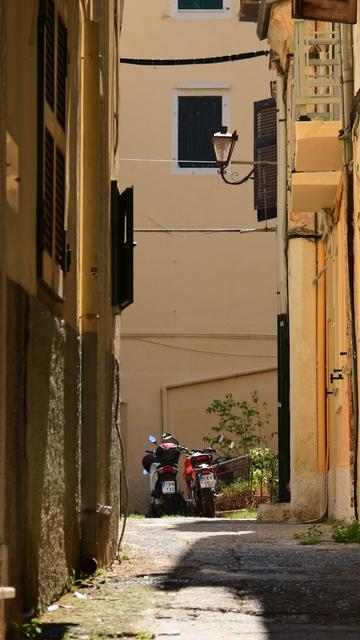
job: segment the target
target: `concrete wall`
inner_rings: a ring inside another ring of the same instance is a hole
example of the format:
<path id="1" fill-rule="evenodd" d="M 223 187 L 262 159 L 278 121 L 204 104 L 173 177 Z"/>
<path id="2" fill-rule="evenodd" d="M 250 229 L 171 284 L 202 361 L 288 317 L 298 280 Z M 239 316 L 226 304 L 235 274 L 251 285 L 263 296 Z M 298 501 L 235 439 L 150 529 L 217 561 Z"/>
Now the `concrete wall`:
<path id="1" fill-rule="evenodd" d="M 135 302 L 122 316 L 121 362 L 122 368 L 122 400 L 127 406 L 127 458 L 131 492 L 130 509 L 146 510 L 149 501 L 148 480 L 142 476 L 141 460 L 150 432 L 161 433 L 163 426 L 161 388 L 183 385 L 168 391 L 167 427 L 189 447 L 201 443 L 212 423 L 205 410 L 212 400 L 232 391 L 237 400 L 247 398 L 251 390 L 258 389 L 261 399 L 268 401 L 272 417 L 271 431 L 276 431 L 276 239 L 273 233 L 236 234 L 222 233 L 183 234 L 135 232 Z M 118 169 L 122 188 L 134 183 L 135 203 L 135 225 L 136 229 L 240 228 L 259 227 L 253 207 L 253 182 L 235 188 L 224 184 L 215 169 L 180 173 L 173 159 L 177 133 L 176 110 L 177 95 L 223 95 L 224 121 L 240 135 L 233 157 L 238 160 L 253 160 L 253 101 L 270 97 L 267 59 L 258 59 L 228 64 L 163 67 L 121 67 L 121 149 Z M 168 58 L 201 57 L 251 51 L 263 46 L 256 41 L 254 25 L 239 23 L 239 0 L 233 0 L 228 19 L 208 19 L 198 11 L 193 19 L 172 17 L 170 0 L 159 0 L 155 7 L 146 0 L 125 4 L 121 56 L 140 58 Z M 274 367 L 272 372 L 234 378 L 235 373 Z M 228 175 L 237 170 L 242 177 L 250 168 L 233 166 Z M 205 382 L 209 378 L 222 376 L 222 381 Z M 201 384 L 191 386 L 193 379 L 205 381 Z"/>

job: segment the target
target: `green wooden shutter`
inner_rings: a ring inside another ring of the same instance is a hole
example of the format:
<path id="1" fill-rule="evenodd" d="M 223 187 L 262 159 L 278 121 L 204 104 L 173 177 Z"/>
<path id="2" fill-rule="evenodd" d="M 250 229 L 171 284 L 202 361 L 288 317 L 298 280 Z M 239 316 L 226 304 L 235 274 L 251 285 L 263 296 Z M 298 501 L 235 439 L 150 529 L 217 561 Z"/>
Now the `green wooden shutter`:
<path id="1" fill-rule="evenodd" d="M 122 312 L 128 306 L 133 303 L 134 297 L 134 278 L 133 273 L 134 269 L 133 256 L 134 247 L 133 232 L 133 188 L 127 188 L 120 196 L 116 181 L 111 181 L 111 217 L 112 239 L 112 305 Z"/>
<path id="2" fill-rule="evenodd" d="M 181 9 L 194 10 L 219 10 L 223 9 L 223 0 L 178 0 L 178 9 L 183 10 Z"/>
<path id="3" fill-rule="evenodd" d="M 276 133 L 277 121 L 276 102 L 274 98 L 254 102 L 254 159 L 256 163 L 277 161 L 277 152 Z M 254 207 L 257 211 L 259 221 L 267 219 L 275 218 L 277 214 L 276 206 L 277 202 L 277 169 L 276 165 L 267 165 L 255 164 L 254 171 Z"/>
<path id="4" fill-rule="evenodd" d="M 38 201 L 37 264 L 38 275 L 58 298 L 62 298 L 62 277 L 55 272 L 59 268 L 64 274 L 68 267 L 66 263 L 66 233 L 64 227 L 65 208 L 66 154 L 66 91 L 67 69 L 67 31 L 64 19 L 58 9 L 57 2 L 53 0 L 40 0 L 38 28 Z"/>
<path id="5" fill-rule="evenodd" d="M 220 129 L 222 122 L 222 100 L 221 96 L 180 96 L 178 106 L 178 165 L 183 168 L 190 167 L 202 168 L 209 167 L 216 167 L 216 163 L 211 138 L 212 134 Z"/>

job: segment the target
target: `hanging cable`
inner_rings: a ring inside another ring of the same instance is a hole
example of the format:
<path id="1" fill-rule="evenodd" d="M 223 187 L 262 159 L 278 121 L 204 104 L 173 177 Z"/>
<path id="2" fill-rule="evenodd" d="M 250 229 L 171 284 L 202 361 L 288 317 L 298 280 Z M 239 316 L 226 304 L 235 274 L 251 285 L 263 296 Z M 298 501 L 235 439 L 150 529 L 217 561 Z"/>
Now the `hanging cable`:
<path id="1" fill-rule="evenodd" d="M 190 65 L 213 64 L 243 60 L 266 56 L 270 55 L 270 49 L 250 52 L 242 53 L 211 57 L 199 58 L 177 59 L 148 59 L 126 58 L 120 58 L 120 63 L 144 66 L 171 66 Z"/>
<path id="2" fill-rule="evenodd" d="M 120 370 L 118 361 L 115 358 L 115 383 L 116 387 L 115 410 L 115 421 L 114 419 L 116 433 L 119 441 L 121 461 L 121 469 L 123 473 L 120 472 L 120 488 L 123 480 L 124 480 L 125 492 L 124 508 L 122 528 L 117 543 L 117 558 L 120 559 L 120 552 L 122 541 L 124 536 L 128 514 L 128 497 L 129 491 L 128 480 L 126 471 L 125 450 L 124 444 L 119 424 L 120 391 Z M 120 506 L 120 515 L 121 513 L 121 504 Z"/>

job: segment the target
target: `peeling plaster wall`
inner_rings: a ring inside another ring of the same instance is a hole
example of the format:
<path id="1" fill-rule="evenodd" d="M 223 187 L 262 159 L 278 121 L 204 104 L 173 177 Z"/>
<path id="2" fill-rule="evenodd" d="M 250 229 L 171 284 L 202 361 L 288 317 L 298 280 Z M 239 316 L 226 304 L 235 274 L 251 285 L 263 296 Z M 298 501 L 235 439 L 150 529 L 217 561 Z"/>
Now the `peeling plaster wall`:
<path id="1" fill-rule="evenodd" d="M 42 607 L 59 594 L 67 582 L 69 570 L 77 565 L 79 541 L 79 486 L 80 468 L 79 459 L 78 381 L 79 371 L 77 334 L 63 321 L 52 316 L 46 307 L 35 298 L 27 295 L 21 287 L 8 280 L 8 332 L 7 401 L 8 405 L 6 486 L 7 498 L 7 537 L 9 545 L 9 570 L 11 583 L 16 587 L 18 596 L 17 605 L 24 612 L 37 604 Z"/>

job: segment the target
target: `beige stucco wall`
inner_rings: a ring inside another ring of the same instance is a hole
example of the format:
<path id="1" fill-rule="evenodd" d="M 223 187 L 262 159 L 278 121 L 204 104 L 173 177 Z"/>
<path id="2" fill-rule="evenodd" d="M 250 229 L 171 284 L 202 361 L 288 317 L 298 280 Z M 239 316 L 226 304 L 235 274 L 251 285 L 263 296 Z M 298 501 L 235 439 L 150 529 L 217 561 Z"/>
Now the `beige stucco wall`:
<path id="1" fill-rule="evenodd" d="M 262 399 L 268 401 L 272 417 L 271 431 L 276 431 L 276 239 L 274 233 L 237 234 L 139 233 L 135 234 L 135 303 L 123 313 L 121 352 L 122 376 L 122 399 L 127 408 L 127 456 L 131 495 L 130 508 L 142 510 L 149 504 L 148 479 L 142 476 L 141 460 L 149 432 L 160 434 L 162 429 L 162 387 L 177 384 L 185 385 L 168 391 L 167 426 L 188 446 L 199 444 L 213 422 L 205 412 L 212 399 L 223 397 L 230 390 L 238 400 L 248 398 L 251 390 L 257 389 Z M 121 69 L 121 159 L 118 164 L 122 187 L 135 184 L 135 228 L 228 228 L 259 227 L 253 207 L 252 183 L 235 187 L 225 185 L 215 171 L 185 175 L 174 173 L 175 164 L 171 165 L 173 137 L 176 133 L 176 121 L 172 116 L 177 95 L 224 95 L 230 129 L 238 129 L 239 141 L 234 153 L 234 159 L 248 160 L 253 158 L 253 101 L 270 97 L 268 63 L 265 58 L 235 63 L 152 68 L 123 65 Z M 146 58 L 203 57 L 262 49 L 255 36 L 255 25 L 238 23 L 239 0 L 232 1 L 231 18 L 182 20 L 170 18 L 171 1 L 160 0 L 155 8 L 145 0 L 125 5 L 121 55 L 125 57 Z M 233 374 L 272 367 L 272 372 L 237 377 Z M 167 162 L 133 161 L 129 158 L 162 160 Z M 239 167 L 241 177 L 248 171 L 248 167 Z M 206 382 L 209 377 L 225 379 Z M 205 383 L 191 386 L 195 379 Z"/>

